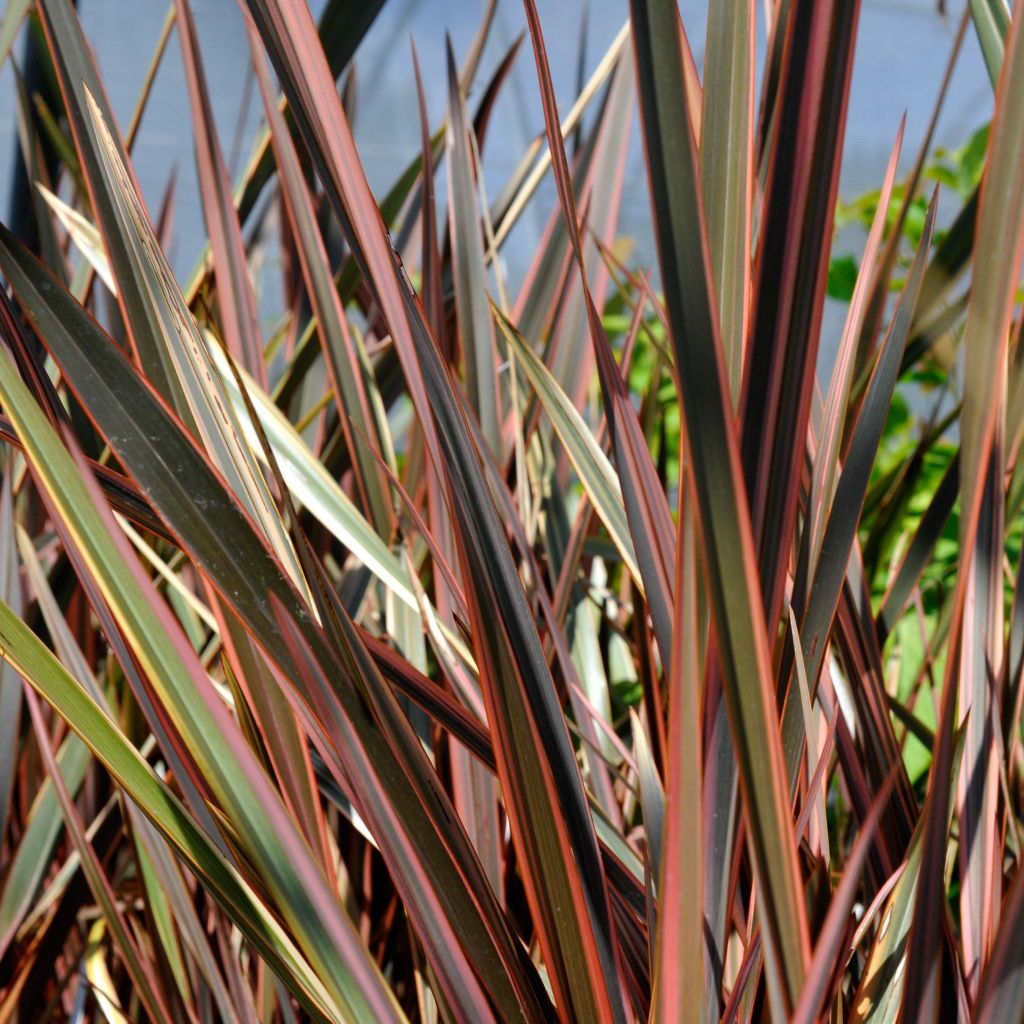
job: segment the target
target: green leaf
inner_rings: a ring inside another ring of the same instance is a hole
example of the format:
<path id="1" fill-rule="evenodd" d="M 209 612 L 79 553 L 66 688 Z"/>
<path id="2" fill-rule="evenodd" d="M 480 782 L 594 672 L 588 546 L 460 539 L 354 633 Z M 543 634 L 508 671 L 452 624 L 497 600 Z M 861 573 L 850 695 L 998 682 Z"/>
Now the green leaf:
<path id="1" fill-rule="evenodd" d="M 11 859 L 0 899 L 0 949 L 6 948 L 31 905 L 50 863 L 51 851 L 62 830 L 63 822 L 51 780 L 47 779 L 40 788 L 29 811 L 28 824 Z M 78 792 L 92 759 L 90 750 L 74 736 L 69 736 L 58 751 L 57 759 L 67 787 L 73 794 Z M 4 671 L 13 673 L 13 665 L 8 660 Z M 11 615 L 18 614 L 11 608 Z"/>
<path id="2" fill-rule="evenodd" d="M 833 257 L 829 263 L 827 286 L 827 293 L 830 298 L 846 302 L 850 301 L 854 293 L 858 275 L 858 266 L 855 258 L 851 256 Z"/>
<path id="3" fill-rule="evenodd" d="M 1005 44 L 1010 25 L 1010 11 L 1006 0 L 969 0 L 971 16 L 993 88 L 997 87 L 1005 51 Z"/>
<path id="4" fill-rule="evenodd" d="M 756 3 L 752 0 L 730 0 L 709 5 L 699 153 L 701 178 L 713 277 L 716 285 L 722 342 L 733 404 L 739 402 L 749 305 L 753 187 L 754 43 L 756 32 Z"/>
<path id="5" fill-rule="evenodd" d="M 492 306 L 493 313 L 504 337 L 537 394 L 572 462 L 596 511 L 606 526 L 628 570 L 642 593 L 643 581 L 638 568 L 624 508 L 620 484 L 614 468 L 595 437 L 564 391 L 542 361 L 497 308 Z"/>
<path id="6" fill-rule="evenodd" d="M 270 83 L 258 37 L 250 23 L 249 36 L 255 70 L 269 123 L 282 194 L 296 240 L 302 272 L 307 286 L 331 381 L 337 400 L 340 419 L 367 514 L 381 537 L 387 540 L 393 527 L 393 511 L 372 449 L 381 450 L 381 444 L 374 430 L 369 398 L 363 386 L 358 357 L 348 326 L 346 315 L 332 275 L 324 242 L 317 222 L 315 205 L 302 170 L 294 143 L 281 114 L 271 96 Z M 363 436 L 357 436 L 354 426 L 363 430 Z"/>
<path id="7" fill-rule="evenodd" d="M 0 669 L 0 835 L 6 828 L 12 794 L 16 777 L 22 700 L 22 680 L 4 664 Z M 15 539 L 11 473 L 9 468 L 5 473 L 0 494 L 0 596 L 18 612 L 22 611 L 21 587 L 19 581 Z M 7 932 L 0 907 L 0 937 Z"/>
<path id="8" fill-rule="evenodd" d="M 18 32 L 31 5 L 31 0 L 8 0 L 0 26 L 0 66 L 5 62 L 10 52 Z"/>
<path id="9" fill-rule="evenodd" d="M 122 308 L 137 358 L 155 387 L 176 406 L 183 405 L 183 395 L 173 365 L 171 352 L 161 344 L 163 331 L 150 297 L 156 283 L 149 279 L 150 260 L 141 257 L 141 238 L 125 228 L 120 190 L 116 181 L 103 167 L 104 144 L 96 134 L 96 120 L 89 112 L 89 95 L 99 112 L 99 120 L 110 126 L 115 123 L 76 13 L 70 0 L 41 0 L 38 6 L 62 92 L 79 159 L 88 189 L 93 214 L 100 229 L 119 290 Z M 119 139 L 109 138 L 108 146 L 117 149 L 122 167 L 127 165 L 127 157 Z"/>
<path id="10" fill-rule="evenodd" d="M 204 214 L 212 251 L 214 272 L 220 313 L 227 345 L 233 356 L 259 382 L 266 384 L 266 369 L 255 298 L 239 221 L 231 193 L 227 170 L 219 144 L 194 21 L 188 0 L 174 0 L 177 30 L 180 42 L 192 116 L 197 170 Z"/>
<path id="11" fill-rule="evenodd" d="M 698 1024 L 716 981 L 705 972 L 705 916 L 706 884 L 703 843 L 703 746 L 700 728 L 701 679 L 700 674 L 701 634 L 698 607 L 698 568 L 694 506 L 688 503 L 683 509 L 677 560 L 677 587 L 676 628 L 669 673 L 669 714 L 666 739 L 667 757 L 664 835 L 658 886 L 659 904 L 656 955 L 656 975 L 652 1000 L 658 1020 Z"/>
<path id="12" fill-rule="evenodd" d="M 449 110 L 447 140 L 449 159 L 448 185 L 451 228 L 452 267 L 457 319 L 466 366 L 466 375 L 470 402 L 480 423 L 484 439 L 498 458 L 501 454 L 503 400 L 498 381 L 493 324 L 488 307 L 486 270 L 474 174 L 471 131 L 449 40 L 447 51 L 448 105 Z"/>

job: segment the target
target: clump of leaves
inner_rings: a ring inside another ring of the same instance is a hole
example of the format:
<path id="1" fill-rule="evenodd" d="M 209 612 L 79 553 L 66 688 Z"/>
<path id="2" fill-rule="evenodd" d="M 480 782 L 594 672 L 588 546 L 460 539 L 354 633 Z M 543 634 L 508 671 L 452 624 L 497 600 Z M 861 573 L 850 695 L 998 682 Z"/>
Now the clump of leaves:
<path id="1" fill-rule="evenodd" d="M 756 6 L 746 0 L 711 4 L 701 72 L 674 2 L 631 0 L 628 19 L 571 105 L 553 89 L 543 21 L 531 0 L 523 8 L 544 124 L 512 178 L 489 196 L 479 168 L 520 42 L 487 68 L 493 2 L 467 54 L 447 53 L 445 119 L 431 125 L 419 83 L 420 140 L 378 203 L 368 186 L 339 85 L 383 3 L 328 0 L 317 24 L 304 0 L 250 0 L 242 5 L 264 119 L 239 183 L 229 182 L 189 0 L 174 0 L 130 125 L 117 124 L 72 0 L 11 0 L 0 26 L 0 54 L 28 18 L 44 72 L 20 81 L 19 149 L 31 186 L 23 225 L 0 227 L 0 433 L 5 441 L 0 526 L 0 1019 L 144 1021 L 415 1021 L 1008 1020 L 1024 1016 L 1021 728 L 1024 610 L 1020 553 L 1024 414 L 1018 281 L 1024 249 L 1024 0 L 971 3 L 957 42 L 973 24 L 994 79 L 992 123 L 960 152 L 929 160 L 931 131 L 907 179 L 897 180 L 902 129 L 877 195 L 838 211 L 836 191 L 860 4 L 810 0 L 768 5 L 765 77 L 755 91 Z M 167 262 L 173 193 L 153 217 L 138 191 L 130 155 L 158 65 L 182 61 L 208 242 L 186 281 Z M 636 106 L 657 252 L 624 260 L 617 219 Z M 525 279 L 506 278 L 502 249 L 549 174 L 557 197 Z M 283 319 L 267 337 L 253 280 L 254 251 L 275 231 L 282 253 Z M 837 358 L 817 380 L 826 294 L 848 300 Z M 868 236 L 855 260 L 828 268 L 837 216 L 862 220 Z M 945 231 L 936 230 L 936 181 L 962 205 Z"/>

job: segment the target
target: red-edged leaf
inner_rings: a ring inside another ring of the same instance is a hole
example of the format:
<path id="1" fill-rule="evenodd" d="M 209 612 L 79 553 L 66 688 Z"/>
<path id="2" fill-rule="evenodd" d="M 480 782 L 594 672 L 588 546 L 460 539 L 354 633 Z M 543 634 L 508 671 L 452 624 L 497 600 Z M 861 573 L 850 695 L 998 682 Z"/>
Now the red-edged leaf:
<path id="1" fill-rule="evenodd" d="M 795 1004 L 810 954 L 808 929 L 796 849 L 788 812 L 787 786 L 772 683 L 765 619 L 735 425 L 719 333 L 694 141 L 685 129 L 685 79 L 680 62 L 676 4 L 662 0 L 635 0 L 631 4 L 645 141 L 658 248 L 672 343 L 675 348 L 688 458 L 697 506 L 702 551 L 722 672 L 724 693 L 742 785 L 772 1008 L 780 1018 Z"/>
<path id="2" fill-rule="evenodd" d="M 208 234 L 212 249 L 218 301 L 228 349 L 262 387 L 266 388 L 266 370 L 256 305 L 245 249 L 226 167 L 218 140 L 196 30 L 188 0 L 175 0 L 176 19 L 191 107 L 199 183 Z"/>

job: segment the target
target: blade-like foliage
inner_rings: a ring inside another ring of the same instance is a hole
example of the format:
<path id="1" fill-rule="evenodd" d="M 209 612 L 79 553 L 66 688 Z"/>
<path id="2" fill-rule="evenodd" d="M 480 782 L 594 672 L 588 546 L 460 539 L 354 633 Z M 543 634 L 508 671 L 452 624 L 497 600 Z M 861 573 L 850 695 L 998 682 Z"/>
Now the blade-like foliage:
<path id="1" fill-rule="evenodd" d="M 13 205 L 0 239 L 0 1020 L 298 1024 L 303 1021 L 505 1022 L 1014 1020 L 1021 1017 L 1024 815 L 1024 0 L 965 4 L 923 139 L 903 172 L 904 125 L 880 125 L 879 190 L 839 200 L 852 76 L 868 45 L 859 0 L 720 0 L 701 18 L 672 0 L 630 0 L 626 25 L 598 39 L 599 18 L 559 37 L 550 5 L 487 3 L 465 53 L 448 4 L 431 4 L 409 48 L 394 33 L 408 13 L 397 0 L 246 0 L 241 95 L 220 95 L 218 20 L 189 0 L 123 12 L 151 38 L 135 85 L 75 0 L 10 0 L 0 17 L 0 64 L 11 61 Z M 956 57 L 973 31 L 996 96 L 991 121 L 959 148 L 934 149 L 944 109 L 967 79 Z M 195 179 L 151 180 L 169 134 L 195 151 Z M 391 73 L 411 55 L 408 91 Z M 179 234 L 177 208 L 201 213 Z"/>
<path id="2" fill-rule="evenodd" d="M 694 142 L 689 130 L 672 130 L 673 123 L 686 125 L 685 92 L 673 4 L 634 2 L 633 21 L 653 209 L 672 340 L 675 347 L 689 461 L 692 466 L 693 494 L 698 509 L 703 558 L 723 673 L 723 685 L 745 797 L 752 857 L 762 893 L 759 908 L 767 966 L 776 1012 L 793 1005 L 802 983 L 809 942 L 793 834 L 789 824 L 781 748 L 770 675 L 769 653 L 735 425 L 723 357 L 709 261 Z"/>

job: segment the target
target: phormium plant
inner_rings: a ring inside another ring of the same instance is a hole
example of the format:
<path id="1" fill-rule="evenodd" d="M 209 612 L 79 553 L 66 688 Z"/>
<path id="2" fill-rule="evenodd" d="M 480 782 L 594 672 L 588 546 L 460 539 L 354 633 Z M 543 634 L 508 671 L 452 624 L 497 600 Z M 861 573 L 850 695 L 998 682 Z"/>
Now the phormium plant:
<path id="1" fill-rule="evenodd" d="M 481 59 L 496 8 L 491 2 L 470 52 L 448 55 L 445 120 L 431 125 L 421 82 L 418 152 L 379 199 L 370 192 L 350 125 L 352 95 L 338 85 L 384 0 L 327 0 L 316 22 L 306 0 L 242 2 L 263 121 L 240 181 L 230 182 L 189 0 L 174 0 L 129 125 L 115 119 L 72 0 L 8 0 L 0 26 L 3 59 L 24 24 L 35 71 L 15 74 L 24 209 L 0 234 L 0 435 L 0 650 L 0 1021 L 474 1022 L 1021 1020 L 1024 1016 L 1024 744 L 1024 569 L 1022 565 L 1024 369 L 1019 283 L 1024 245 L 1024 0 L 971 0 L 953 51 L 975 32 L 993 82 L 992 123 L 960 153 L 931 158 L 934 117 L 909 175 L 899 177 L 900 136 L 878 192 L 839 211 L 868 228 L 862 253 L 830 265 L 860 0 L 767 0 L 764 78 L 755 82 L 755 0 L 712 0 L 700 68 L 673 0 L 624 2 L 624 27 L 576 98 L 555 96 L 541 12 L 524 0 L 526 35 L 491 69 Z M 208 242 L 188 280 L 176 280 L 166 257 L 174 194 L 155 212 L 142 202 L 130 156 L 158 66 L 181 60 Z M 489 196 L 480 172 L 496 102 L 515 62 L 532 61 L 544 125 L 512 178 Z M 617 231 L 625 155 L 641 139 L 656 252 L 626 256 Z M 548 174 L 558 197 L 524 280 L 506 277 L 502 248 Z M 251 260 L 271 234 L 281 251 L 282 318 L 261 323 Z M 827 294 L 847 302 L 837 356 L 818 378 Z M 939 230 L 935 180 L 961 209 Z"/>

